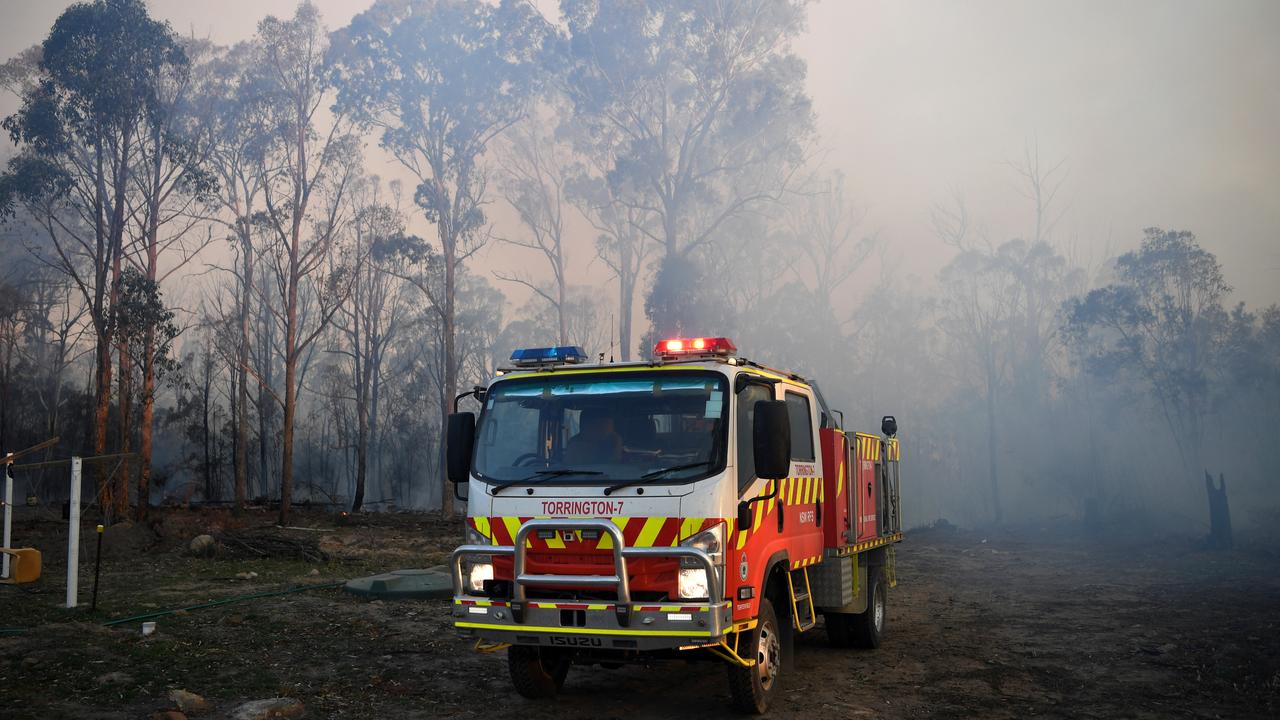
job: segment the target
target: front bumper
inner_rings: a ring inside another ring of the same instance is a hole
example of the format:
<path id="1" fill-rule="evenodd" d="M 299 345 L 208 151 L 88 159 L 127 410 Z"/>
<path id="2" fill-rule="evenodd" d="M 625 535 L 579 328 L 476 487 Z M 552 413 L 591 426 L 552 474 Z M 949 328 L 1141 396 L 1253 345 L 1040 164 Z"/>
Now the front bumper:
<path id="1" fill-rule="evenodd" d="M 536 519 L 522 524 L 512 546 L 463 545 L 454 551 L 451 561 L 455 597 L 453 611 L 456 629 L 465 637 L 504 643 L 618 650 L 659 650 L 717 644 L 732 627 L 732 603 L 725 601 L 680 601 L 676 603 L 632 603 L 628 584 L 627 559 L 642 557 L 693 558 L 707 571 L 709 598 L 723 598 L 716 566 L 704 551 L 688 547 L 626 547 L 622 532 L 610 521 L 598 519 Z M 525 553 L 529 534 L 541 530 L 596 530 L 612 536 L 614 575 L 546 575 L 525 573 Z M 462 574 L 462 559 L 478 555 L 514 557 L 513 597 L 508 601 L 468 595 Z M 573 601 L 528 599 L 528 587 L 558 588 L 585 587 L 616 591 L 616 601 Z"/>

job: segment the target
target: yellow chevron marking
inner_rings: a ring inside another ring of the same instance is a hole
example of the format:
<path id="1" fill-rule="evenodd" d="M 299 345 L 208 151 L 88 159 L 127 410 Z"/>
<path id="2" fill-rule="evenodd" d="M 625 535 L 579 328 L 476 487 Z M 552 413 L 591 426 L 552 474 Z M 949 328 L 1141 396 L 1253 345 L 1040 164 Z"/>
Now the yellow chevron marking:
<path id="1" fill-rule="evenodd" d="M 507 516 L 501 518 L 511 538 L 513 543 L 519 531 L 521 524 L 518 517 Z M 526 540 L 526 547 L 531 547 L 532 543 L 531 540 Z"/>
<path id="2" fill-rule="evenodd" d="M 842 495 L 845 483 L 845 463 L 841 461 L 839 464 L 840 467 L 838 476 L 837 491 L 837 502 Z"/>
<path id="3" fill-rule="evenodd" d="M 477 532 L 484 537 L 491 540 L 491 535 L 489 519 L 486 517 L 475 517 L 474 520 Z"/>
<path id="4" fill-rule="evenodd" d="M 655 539 L 661 530 L 665 522 L 665 518 L 659 517 L 650 517 L 645 520 L 645 523 L 637 539 L 636 544 L 637 547 L 653 547 Z"/>
<path id="5" fill-rule="evenodd" d="M 549 549 L 565 549 L 565 544 L 561 536 L 560 531 L 556 530 L 552 537 L 547 539 L 546 542 Z"/>
<path id="6" fill-rule="evenodd" d="M 613 549 L 612 536 L 607 533 L 602 533 L 597 545 L 597 549 Z M 620 530 L 624 532 L 628 523 L 631 518 L 627 517 L 614 517 L 610 519 Z"/>
<path id="7" fill-rule="evenodd" d="M 757 502 L 753 504 L 754 509 L 753 514 L 752 532 L 758 530 L 763 519 L 763 512 L 762 503 Z"/>
<path id="8" fill-rule="evenodd" d="M 682 523 L 678 538 L 682 540 L 690 537 L 696 533 L 702 522 L 700 518 L 686 518 Z"/>

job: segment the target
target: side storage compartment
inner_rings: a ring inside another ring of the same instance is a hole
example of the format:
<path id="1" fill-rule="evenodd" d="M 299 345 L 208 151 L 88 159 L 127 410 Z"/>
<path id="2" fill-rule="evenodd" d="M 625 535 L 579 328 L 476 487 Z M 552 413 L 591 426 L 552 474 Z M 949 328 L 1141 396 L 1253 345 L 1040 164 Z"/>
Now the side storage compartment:
<path id="1" fill-rule="evenodd" d="M 867 580 L 867 567 L 859 562 L 859 555 L 847 555 L 840 557 L 830 555 L 821 563 L 809 568 L 810 586 L 815 608 L 825 612 L 860 613 L 866 609 L 865 589 Z"/>
<path id="2" fill-rule="evenodd" d="M 850 480 L 848 462 L 848 441 L 843 431 L 825 428 L 819 431 L 824 472 L 823 483 L 822 529 L 825 548 L 837 548 L 851 544 L 853 537 L 850 517 Z"/>
<path id="3" fill-rule="evenodd" d="M 810 584 L 814 605 L 820 608 L 842 608 L 852 604 L 854 599 L 855 571 L 854 557 L 845 557 L 828 557 L 820 564 L 809 569 Z"/>
<path id="4" fill-rule="evenodd" d="M 855 436 L 855 462 L 854 483 L 856 540 L 860 542 L 872 540 L 878 537 L 878 522 L 877 487 L 879 483 L 877 468 L 880 457 L 880 437 L 857 432 Z"/>

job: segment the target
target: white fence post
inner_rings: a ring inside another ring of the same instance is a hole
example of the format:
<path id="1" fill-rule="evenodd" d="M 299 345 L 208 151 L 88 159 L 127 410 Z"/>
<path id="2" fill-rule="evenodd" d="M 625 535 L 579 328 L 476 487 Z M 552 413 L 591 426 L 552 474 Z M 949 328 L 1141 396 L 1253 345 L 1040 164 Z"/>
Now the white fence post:
<path id="1" fill-rule="evenodd" d="M 81 478 L 82 461 L 80 457 L 72 457 L 71 462 L 71 478 L 69 507 L 70 511 L 70 522 L 68 538 L 66 608 L 76 608 L 78 600 L 78 566 L 80 523 Z"/>
<path id="2" fill-rule="evenodd" d="M 11 471 L 11 466 L 7 461 L 4 466 L 5 481 L 3 501 L 3 543 L 0 547 L 9 548 L 11 544 L 13 489 L 14 480 Z M 10 573 L 10 556 L 6 554 L 0 554 L 3 558 L 0 570 L 0 576 L 8 580 Z"/>

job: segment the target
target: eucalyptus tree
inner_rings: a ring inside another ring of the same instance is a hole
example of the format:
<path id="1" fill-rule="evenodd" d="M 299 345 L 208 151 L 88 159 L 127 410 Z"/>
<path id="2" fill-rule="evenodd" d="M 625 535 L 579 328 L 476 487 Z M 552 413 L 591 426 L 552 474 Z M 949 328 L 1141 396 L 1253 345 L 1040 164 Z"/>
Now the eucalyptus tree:
<path id="1" fill-rule="evenodd" d="M 567 196 L 573 164 L 568 148 L 554 138 L 554 129 L 536 112 L 509 131 L 503 147 L 499 185 L 506 200 L 516 212 L 523 230 L 519 237 L 499 237 L 504 244 L 535 251 L 542 256 L 551 272 L 552 284 L 548 290 L 521 271 L 495 271 L 495 276 L 504 281 L 523 285 L 549 304 L 556 317 L 554 333 L 560 346 L 568 343 L 567 293 L 568 287 L 566 239 L 571 206 Z"/>
<path id="2" fill-rule="evenodd" d="M 439 252 L 413 251 L 412 258 L 434 257 L 439 264 L 440 290 L 420 279 L 413 285 L 423 291 L 438 319 L 442 342 L 442 371 L 438 398 L 442 422 L 450 411 L 462 364 L 458 341 L 458 276 L 463 263 L 490 237 L 484 208 L 490 175 L 483 159 L 494 139 L 523 116 L 543 78 L 547 50 L 554 35 L 550 26 L 527 1 L 505 0 L 495 5 L 464 0 L 384 0 L 353 19 L 351 25 L 335 34 L 333 55 L 340 85 L 338 112 L 350 113 L 380 132 L 380 144 L 418 181 L 414 200 L 435 228 Z M 445 510 L 452 510 L 452 496 L 445 491 Z"/>
<path id="3" fill-rule="evenodd" d="M 1068 302 L 1066 329 L 1072 340 L 1086 350 L 1086 367 L 1090 372 L 1112 381 L 1127 381 L 1143 388 L 1168 428 L 1188 480 L 1197 485 L 1204 462 L 1205 417 L 1209 413 L 1213 381 L 1222 371 L 1224 339 L 1231 324 L 1222 302 L 1230 290 L 1216 257 L 1201 246 L 1193 232 L 1147 228 L 1139 249 L 1126 253 L 1115 262 L 1115 281 Z"/>
<path id="4" fill-rule="evenodd" d="M 244 89 L 262 113 L 267 133 L 256 170 L 260 175 L 262 211 L 253 217 L 269 239 L 268 259 L 272 290 L 281 302 L 279 309 L 267 304 L 283 332 L 284 388 L 279 403 L 283 409 L 279 522 L 287 524 L 291 512 L 294 477 L 294 441 L 300 378 L 299 362 L 327 327 L 351 288 L 346 270 L 330 262 L 340 232 L 349 219 L 344 198 L 360 172 L 361 148 L 349 113 L 331 107 L 336 93 L 332 69 L 325 60 L 329 41 L 316 8 L 302 3 L 291 19 L 268 17 L 259 24 Z M 298 311 L 305 292 L 316 304 L 315 312 L 309 319 Z"/>
<path id="5" fill-rule="evenodd" d="M 99 0 L 72 5 L 59 16 L 41 47 L 36 77 L 22 92 L 22 107 L 2 123 L 21 154 L 10 163 L 1 188 L 0 210 L 18 201 L 27 204 L 52 239 L 52 253 L 46 260 L 71 277 L 84 298 L 93 327 L 96 351 L 93 426 L 93 453 L 106 453 L 112 378 L 112 353 L 115 331 L 112 308 L 118 286 L 140 145 L 146 141 L 148 122 L 162 106 L 161 90 L 167 78 L 184 73 L 189 62 L 169 25 L 150 18 L 142 0 Z M 124 515 L 129 495 L 123 474 L 113 486 L 101 470 L 98 479 L 99 503 L 109 514 Z"/>
<path id="6" fill-rule="evenodd" d="M 373 255 L 373 248 L 379 241 L 405 231 L 402 214 L 381 195 L 379 178 L 371 177 L 358 184 L 350 197 L 352 219 L 342 251 L 347 257 L 345 264 L 352 269 L 352 290 L 334 318 L 335 336 L 329 351 L 342 357 L 340 382 L 354 407 L 355 424 L 354 433 L 355 469 L 354 490 L 350 507 L 352 512 L 360 511 L 365 499 L 371 462 L 371 451 L 378 448 L 379 419 L 387 355 L 398 340 L 406 322 L 405 284 L 378 264 Z"/>
<path id="7" fill-rule="evenodd" d="M 233 376 L 235 385 L 234 420 L 233 493 L 235 511 L 243 510 L 249 491 L 249 462 L 251 385 L 258 386 L 260 437 L 260 479 L 265 493 L 266 425 L 272 415 L 270 392 L 272 375 L 269 365 L 258 365 L 251 383 L 250 372 L 256 333 L 255 308 L 264 294 L 259 278 L 262 272 L 257 260 L 264 251 L 263 225 L 254 221 L 263 208 L 264 187 L 278 175 L 277 157 L 266 152 L 272 145 L 266 94 L 260 92 L 251 72 L 254 50 L 251 41 L 229 47 L 213 49 L 196 69 L 198 85 L 194 103 L 208 124 L 210 144 L 207 165 L 218 181 L 217 193 L 209 204 L 208 219 L 224 228 L 236 262 L 228 271 L 235 280 L 234 309 L 237 338 L 234 348 Z"/>
<path id="8" fill-rule="evenodd" d="M 148 110 L 137 146 L 139 154 L 130 209 L 132 242 L 125 249 L 124 260 L 142 276 L 130 286 L 150 299 L 130 305 L 142 312 L 128 320 L 141 342 L 121 343 L 121 381 L 129 377 L 125 364 L 140 364 L 141 376 L 136 518 L 145 519 L 149 505 L 155 405 L 158 371 L 166 367 L 175 326 L 165 317 L 166 311 L 148 304 L 161 298 L 160 286 L 180 272 L 210 243 L 211 234 L 200 235 L 202 207 L 218 193 L 218 177 L 207 168 L 213 142 L 212 125 L 198 99 L 197 85 L 189 64 L 166 69 L 157 76 L 157 102 Z M 188 57 L 201 57 L 212 50 L 206 42 L 191 41 L 183 44 Z M 120 393 L 121 416 L 127 416 L 128 387 Z M 122 449 L 127 449 L 128 427 L 122 433 Z"/>
<path id="9" fill-rule="evenodd" d="M 609 155 L 614 160 L 606 176 L 619 202 L 644 216 L 635 227 L 662 247 L 661 275 L 646 305 L 659 332 L 686 330 L 686 313 L 696 310 L 685 301 L 653 297 L 664 289 L 678 289 L 688 273 L 684 261 L 692 251 L 715 240 L 727 221 L 766 202 L 777 201 L 802 161 L 804 144 L 814 128 L 811 104 L 804 90 L 805 64 L 789 47 L 805 23 L 804 3 L 797 0 L 747 0 L 729 3 L 716 0 L 645 0 L 611 3 L 588 0 L 562 0 L 561 9 L 569 32 L 569 59 L 564 84 L 584 131 L 577 134 L 583 154 Z"/>

